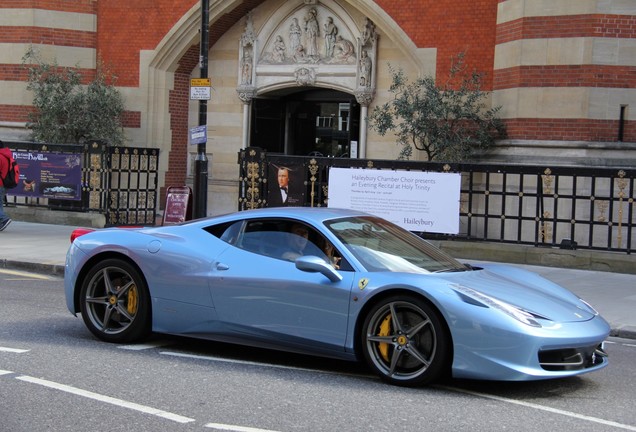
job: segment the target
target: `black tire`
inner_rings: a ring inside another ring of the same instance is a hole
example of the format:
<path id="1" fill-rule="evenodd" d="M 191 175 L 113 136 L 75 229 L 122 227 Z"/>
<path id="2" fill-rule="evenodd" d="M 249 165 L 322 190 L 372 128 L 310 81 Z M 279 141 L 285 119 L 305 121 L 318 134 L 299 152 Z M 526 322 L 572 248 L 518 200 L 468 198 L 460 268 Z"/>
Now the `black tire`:
<path id="1" fill-rule="evenodd" d="M 151 306 L 149 293 L 144 279 L 136 268 L 127 262 L 119 259 L 109 259 L 98 263 L 87 274 L 82 284 L 80 295 L 80 308 L 83 320 L 88 328 L 95 336 L 104 341 L 117 343 L 132 342 L 142 340 L 150 334 L 151 328 Z"/>
<path id="2" fill-rule="evenodd" d="M 409 296 L 395 296 L 383 300 L 371 309 L 365 319 L 361 332 L 361 345 L 366 362 L 383 380 L 391 384 L 411 387 L 424 385 L 444 377 L 449 366 L 450 356 L 450 341 L 438 312 L 423 300 Z"/>

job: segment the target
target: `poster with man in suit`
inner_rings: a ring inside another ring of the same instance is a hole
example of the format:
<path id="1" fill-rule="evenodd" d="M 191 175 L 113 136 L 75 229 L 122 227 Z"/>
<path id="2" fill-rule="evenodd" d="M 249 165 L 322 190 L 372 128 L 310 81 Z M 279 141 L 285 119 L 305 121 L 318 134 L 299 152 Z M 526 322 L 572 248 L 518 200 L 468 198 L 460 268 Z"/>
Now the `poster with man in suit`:
<path id="1" fill-rule="evenodd" d="M 286 166 L 270 163 L 270 174 L 267 205 L 269 207 L 294 206 L 302 206 L 304 193 L 301 179 L 296 174 L 300 172 L 301 167 Z"/>

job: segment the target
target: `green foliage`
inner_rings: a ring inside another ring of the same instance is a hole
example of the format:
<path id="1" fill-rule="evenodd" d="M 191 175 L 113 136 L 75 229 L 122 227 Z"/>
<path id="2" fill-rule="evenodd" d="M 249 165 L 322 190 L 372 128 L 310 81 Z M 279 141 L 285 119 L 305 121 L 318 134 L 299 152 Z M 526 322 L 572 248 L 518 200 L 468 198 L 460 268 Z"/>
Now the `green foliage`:
<path id="1" fill-rule="evenodd" d="M 371 127 L 384 136 L 389 130 L 396 134 L 398 144 L 402 146 L 399 159 L 409 159 L 413 153 L 413 148 L 425 152 L 429 161 L 435 160 L 457 162 L 468 160 L 473 155 L 486 151 L 496 139 L 505 137 L 505 127 L 498 115 L 501 107 L 487 108 L 484 100 L 489 94 L 481 90 L 482 75 L 478 73 L 466 73 L 462 53 L 454 58 L 447 82 L 438 87 L 434 77 L 430 76 L 420 78 L 410 83 L 402 70 L 395 70 L 389 66 L 392 77 L 392 84 L 388 90 L 395 95 L 393 100 L 380 106 L 375 107 L 369 118 Z"/>
<path id="2" fill-rule="evenodd" d="M 87 85 L 82 85 L 82 76 L 77 68 L 61 68 L 55 63 L 51 64 L 43 62 L 38 52 L 30 48 L 21 61 L 28 71 L 28 82 L 27 89 L 34 92 L 33 105 L 36 111 L 29 115 L 27 126 L 31 131 L 31 139 L 38 142 L 61 143 L 80 143 L 90 140 L 103 140 L 115 145 L 122 145 L 125 140 L 122 122 L 122 115 L 124 111 L 124 101 L 122 96 L 114 86 L 115 77 L 105 71 L 100 63 L 98 65 L 95 79 Z"/>

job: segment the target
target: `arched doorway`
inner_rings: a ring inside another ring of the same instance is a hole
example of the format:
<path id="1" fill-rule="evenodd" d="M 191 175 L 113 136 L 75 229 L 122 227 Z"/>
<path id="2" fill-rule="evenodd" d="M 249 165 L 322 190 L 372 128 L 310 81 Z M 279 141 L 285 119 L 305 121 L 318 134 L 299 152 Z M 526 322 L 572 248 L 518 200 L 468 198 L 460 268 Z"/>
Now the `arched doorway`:
<path id="1" fill-rule="evenodd" d="M 260 147 L 268 151 L 292 155 L 311 155 L 331 157 L 350 157 L 357 153 L 357 148 L 359 129 L 360 107 L 353 95 L 335 90 L 321 88 L 292 92 L 280 90 L 252 100 L 252 106 L 250 136 L 250 145 Z"/>

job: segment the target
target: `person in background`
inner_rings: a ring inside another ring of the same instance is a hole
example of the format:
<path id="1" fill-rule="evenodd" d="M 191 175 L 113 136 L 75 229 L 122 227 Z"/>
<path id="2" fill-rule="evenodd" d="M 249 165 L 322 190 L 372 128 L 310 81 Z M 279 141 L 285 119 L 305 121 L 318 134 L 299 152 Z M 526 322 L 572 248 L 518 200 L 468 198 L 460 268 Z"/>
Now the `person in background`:
<path id="1" fill-rule="evenodd" d="M 10 165 L 10 161 L 12 160 L 12 154 L 10 149 L 4 145 L 5 144 L 0 140 L 0 231 L 2 231 L 11 223 L 11 219 L 4 213 L 3 206 L 6 194 L 6 190 L 2 181 L 2 180 L 8 173 Z"/>
<path id="2" fill-rule="evenodd" d="M 303 256 L 305 252 L 306 247 L 309 242 L 309 233 L 307 227 L 301 224 L 296 223 L 292 226 L 289 239 L 289 245 L 288 243 L 289 250 L 282 255 L 283 259 L 291 261 L 295 261 L 299 257 Z"/>
<path id="3" fill-rule="evenodd" d="M 323 251 L 327 257 L 329 261 L 335 269 L 339 269 L 340 268 L 339 264 L 341 259 L 342 258 L 336 255 L 334 247 L 332 243 L 325 239 L 324 240 Z"/>

